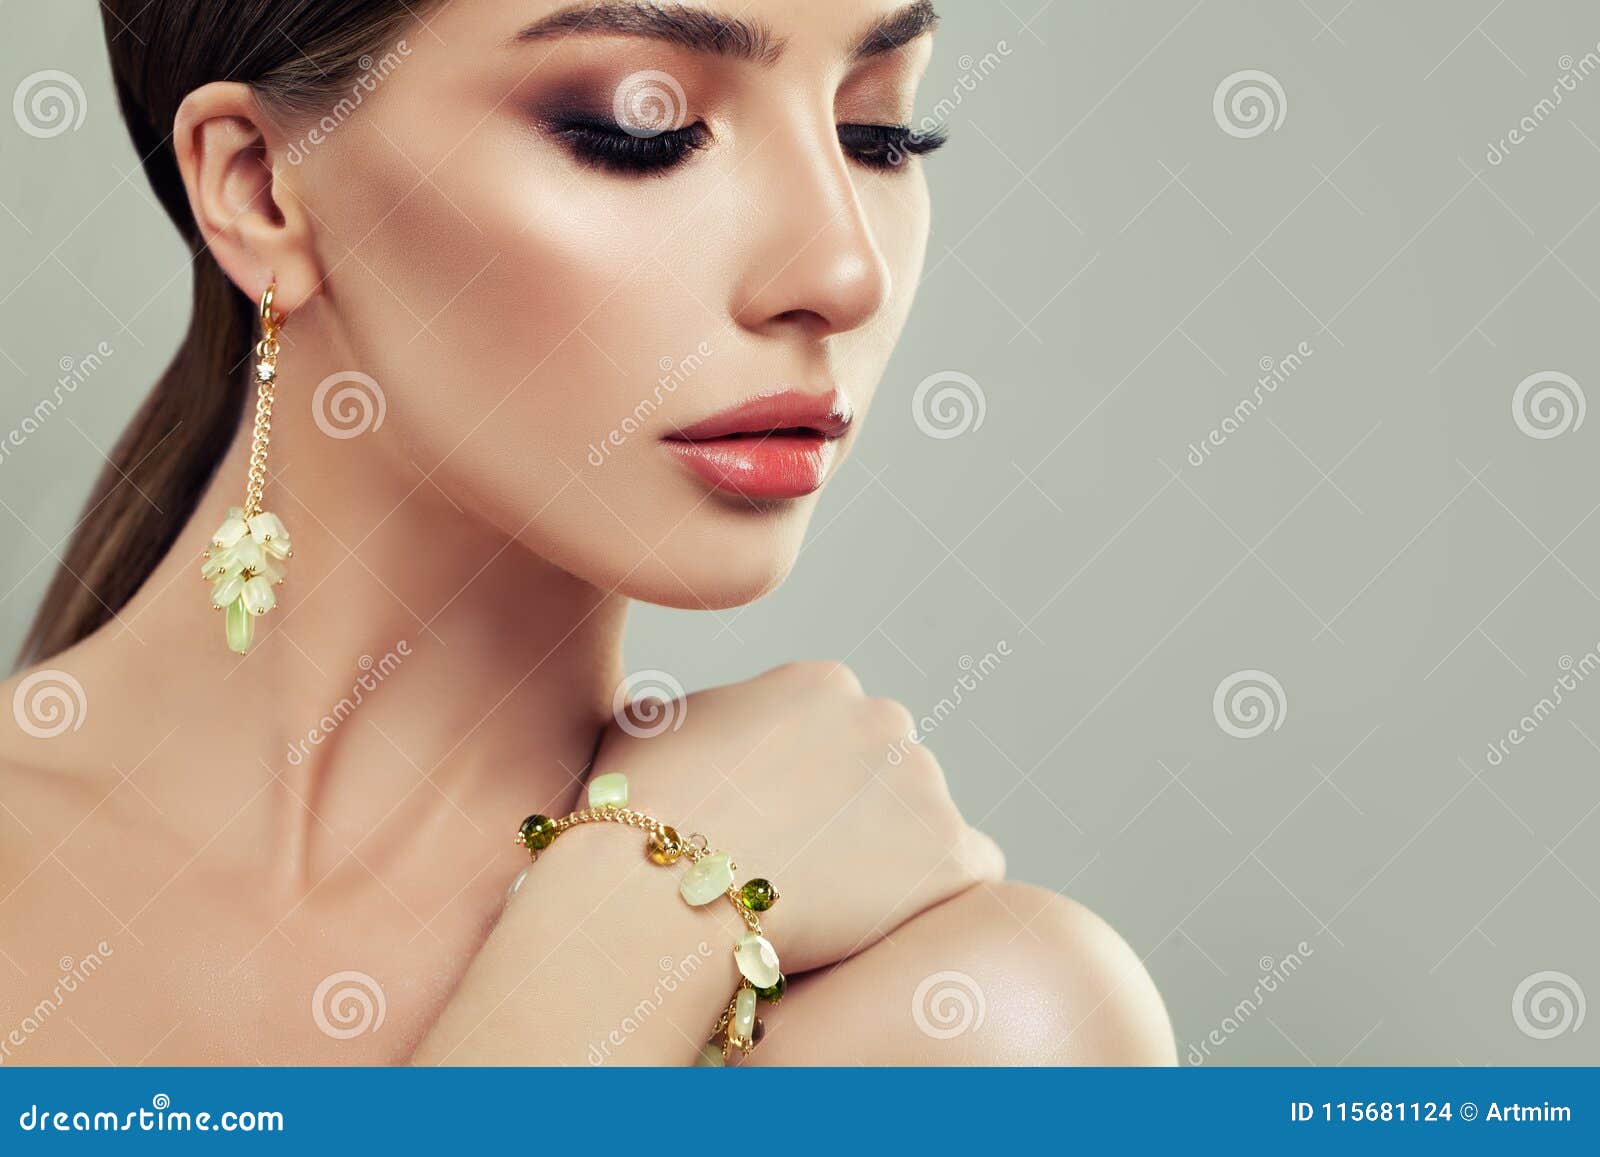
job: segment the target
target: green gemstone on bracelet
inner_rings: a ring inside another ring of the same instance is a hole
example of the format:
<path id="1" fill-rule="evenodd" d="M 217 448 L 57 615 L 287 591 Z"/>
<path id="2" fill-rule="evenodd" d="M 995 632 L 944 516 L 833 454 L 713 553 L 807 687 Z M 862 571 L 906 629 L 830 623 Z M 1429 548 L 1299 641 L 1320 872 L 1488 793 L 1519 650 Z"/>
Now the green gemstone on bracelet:
<path id="1" fill-rule="evenodd" d="M 613 772 L 600 775 L 591 780 L 588 787 L 588 806 L 592 808 L 607 807 L 622 807 L 626 805 L 628 796 L 627 776 L 623 773 Z"/>
<path id="2" fill-rule="evenodd" d="M 703 856 L 683 877 L 680 883 L 680 893 L 685 901 L 692 906 L 702 906 L 713 902 L 726 893 L 733 883 L 733 871 L 730 858 L 726 852 L 712 852 Z"/>
<path id="3" fill-rule="evenodd" d="M 519 837 L 531 852 L 545 849 L 554 841 L 559 832 L 555 821 L 547 816 L 535 814 L 526 818 L 519 830 Z"/>
<path id="4" fill-rule="evenodd" d="M 756 994 L 761 1000 L 771 1003 L 776 1003 L 781 1000 L 786 990 L 786 977 L 780 973 L 776 982 L 770 986 L 756 989 Z"/>
<path id="5" fill-rule="evenodd" d="M 702 1046 L 697 1056 L 695 1067 L 725 1067 L 726 1063 L 721 1050 L 721 1046 L 712 1042 Z"/>
<path id="6" fill-rule="evenodd" d="M 752 1037 L 756 1014 L 757 995 L 754 989 L 742 985 L 735 996 L 734 1008 L 728 1027 L 729 1040 L 741 1047 L 753 1042 Z"/>
<path id="7" fill-rule="evenodd" d="M 757 878 L 749 881 L 741 888 L 740 899 L 743 906 L 752 911 L 759 912 L 769 910 L 777 901 L 780 895 L 769 881 L 763 878 Z"/>
<path id="8" fill-rule="evenodd" d="M 753 931 L 743 934 L 736 943 L 734 951 L 736 964 L 743 976 L 757 989 L 775 986 L 782 975 L 778 956 L 774 947 L 765 937 Z"/>

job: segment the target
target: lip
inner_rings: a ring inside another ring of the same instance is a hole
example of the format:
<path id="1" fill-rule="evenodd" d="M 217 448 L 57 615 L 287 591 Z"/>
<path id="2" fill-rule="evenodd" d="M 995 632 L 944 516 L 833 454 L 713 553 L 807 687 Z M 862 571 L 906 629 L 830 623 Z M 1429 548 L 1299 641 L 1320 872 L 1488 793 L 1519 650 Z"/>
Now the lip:
<path id="1" fill-rule="evenodd" d="M 820 490 L 837 456 L 837 444 L 852 426 L 853 416 L 848 400 L 834 390 L 820 395 L 787 390 L 762 395 L 703 419 L 663 439 L 663 446 L 712 489 L 754 500 L 783 500 L 803 497 Z"/>

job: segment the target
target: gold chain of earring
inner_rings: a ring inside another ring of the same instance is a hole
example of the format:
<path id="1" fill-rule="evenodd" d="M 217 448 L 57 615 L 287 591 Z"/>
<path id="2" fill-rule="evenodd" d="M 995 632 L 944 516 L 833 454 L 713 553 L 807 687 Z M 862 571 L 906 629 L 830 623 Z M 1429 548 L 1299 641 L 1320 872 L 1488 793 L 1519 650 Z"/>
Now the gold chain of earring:
<path id="1" fill-rule="evenodd" d="M 264 334 L 255 347 L 257 358 L 257 400 L 245 503 L 243 509 L 246 521 L 262 512 L 261 504 L 265 488 L 267 459 L 270 442 L 271 421 L 276 387 L 276 367 L 280 346 L 277 335 L 281 325 L 281 318 L 272 310 L 276 287 L 274 282 L 266 290 L 261 300 L 259 313 Z"/>

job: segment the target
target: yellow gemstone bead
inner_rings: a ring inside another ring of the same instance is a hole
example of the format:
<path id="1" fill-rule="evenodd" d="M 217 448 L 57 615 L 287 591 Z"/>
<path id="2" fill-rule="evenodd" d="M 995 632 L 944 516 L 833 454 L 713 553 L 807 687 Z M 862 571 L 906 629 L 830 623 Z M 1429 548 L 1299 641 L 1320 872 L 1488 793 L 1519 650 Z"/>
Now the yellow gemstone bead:
<path id="1" fill-rule="evenodd" d="M 676 863 L 684 854 L 684 843 L 678 832 L 670 827 L 663 827 L 659 833 L 652 832 L 646 842 L 646 855 L 655 863 L 661 865 L 670 865 Z"/>

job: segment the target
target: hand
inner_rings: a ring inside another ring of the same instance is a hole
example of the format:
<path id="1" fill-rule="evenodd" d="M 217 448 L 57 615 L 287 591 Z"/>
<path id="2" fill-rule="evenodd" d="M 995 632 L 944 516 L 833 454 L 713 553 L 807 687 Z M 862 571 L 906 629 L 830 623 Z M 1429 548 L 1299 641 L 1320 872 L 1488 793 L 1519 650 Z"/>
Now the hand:
<path id="1" fill-rule="evenodd" d="M 792 664 L 749 681 L 633 712 L 605 732 L 591 775 L 620 770 L 629 776 L 629 805 L 674 825 L 684 837 L 701 832 L 738 863 L 737 882 L 765 876 L 781 891 L 781 901 L 761 918 L 787 973 L 795 975 L 849 958 L 917 914 L 977 883 L 1002 877 L 1004 860 L 994 843 L 961 820 L 932 754 L 909 740 L 912 718 L 898 703 L 865 697 L 853 673 L 838 664 Z M 644 859 L 641 833 L 586 825 L 560 838 L 529 873 L 413 1058 L 419 1064 L 686 1064 L 740 980 L 729 948 L 745 926 L 725 901 L 692 910 L 676 893 L 685 864 L 663 869 Z"/>
<path id="2" fill-rule="evenodd" d="M 906 920 L 976 883 L 1004 876 L 1004 857 L 991 839 L 966 824 L 951 799 L 942 770 L 926 747 L 910 740 L 914 720 L 900 703 L 865 696 L 855 674 L 840 664 L 796 662 L 749 681 L 697 693 L 674 703 L 646 702 L 607 729 L 590 774 L 627 773 L 630 804 L 689 835 L 697 832 L 734 858 L 737 883 L 764 876 L 780 891 L 781 900 L 762 920 L 787 972 L 796 973 L 831 964 L 857 953 Z"/>

